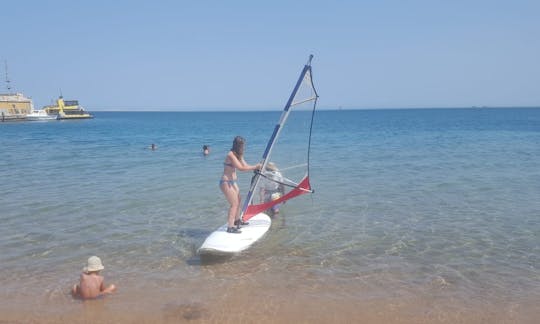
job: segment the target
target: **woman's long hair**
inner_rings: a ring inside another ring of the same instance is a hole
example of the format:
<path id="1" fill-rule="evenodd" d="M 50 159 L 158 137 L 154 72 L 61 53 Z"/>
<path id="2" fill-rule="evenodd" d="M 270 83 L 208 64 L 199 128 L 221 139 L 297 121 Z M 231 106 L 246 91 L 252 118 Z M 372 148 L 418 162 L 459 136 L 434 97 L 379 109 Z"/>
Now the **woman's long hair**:
<path id="1" fill-rule="evenodd" d="M 244 151 L 245 138 L 244 140 L 244 138 L 240 136 L 236 136 L 234 139 L 233 144 L 231 150 L 236 156 L 238 159 L 242 159 Z"/>

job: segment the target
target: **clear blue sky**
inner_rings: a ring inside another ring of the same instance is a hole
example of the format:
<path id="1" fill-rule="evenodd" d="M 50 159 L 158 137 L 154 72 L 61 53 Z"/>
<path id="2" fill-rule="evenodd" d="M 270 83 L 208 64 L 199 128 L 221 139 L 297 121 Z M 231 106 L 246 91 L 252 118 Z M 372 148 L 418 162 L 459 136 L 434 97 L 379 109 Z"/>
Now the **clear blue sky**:
<path id="1" fill-rule="evenodd" d="M 0 58 L 7 61 L 12 87 L 32 97 L 36 108 L 48 104 L 62 92 L 66 99 L 78 99 L 88 110 L 213 110 L 278 109 L 283 106 L 299 73 L 309 54 L 314 53 L 313 68 L 322 108 L 389 108 L 497 106 L 540 106 L 540 1 L 410 0 L 350 1 L 35 1 L 2 1 L 0 8 Z M 0 92 L 6 92 L 3 81 Z"/>

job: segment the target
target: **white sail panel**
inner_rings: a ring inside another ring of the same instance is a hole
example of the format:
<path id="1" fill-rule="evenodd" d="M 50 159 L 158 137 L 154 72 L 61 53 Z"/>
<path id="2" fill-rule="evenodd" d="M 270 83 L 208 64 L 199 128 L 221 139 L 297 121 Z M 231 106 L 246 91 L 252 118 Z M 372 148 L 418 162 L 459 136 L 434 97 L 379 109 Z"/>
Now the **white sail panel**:
<path id="1" fill-rule="evenodd" d="M 309 180 L 309 154 L 313 119 L 318 96 L 313 84 L 310 58 L 308 64 L 304 67 L 298 80 L 269 141 L 263 156 L 263 169 L 258 173 L 254 177 L 242 211 L 242 218 L 246 220 L 260 212 L 266 211 L 272 215 L 272 209 L 290 199 L 305 193 L 313 192 Z"/>

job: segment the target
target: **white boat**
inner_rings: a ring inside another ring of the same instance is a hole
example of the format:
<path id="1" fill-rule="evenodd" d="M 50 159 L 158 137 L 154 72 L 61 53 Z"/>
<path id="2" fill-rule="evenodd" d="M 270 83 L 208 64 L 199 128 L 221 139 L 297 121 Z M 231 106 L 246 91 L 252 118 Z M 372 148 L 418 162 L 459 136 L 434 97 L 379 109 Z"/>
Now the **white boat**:
<path id="1" fill-rule="evenodd" d="M 225 224 L 210 234 L 198 250 L 201 257 L 208 255 L 222 255 L 238 253 L 245 250 L 265 235 L 271 225 L 270 215 L 278 212 L 276 207 L 284 203 L 288 200 L 306 193 L 314 193 L 309 181 L 309 156 L 313 119 L 318 96 L 312 81 L 311 55 L 308 62 L 304 67 L 267 144 L 266 148 L 262 156 L 262 166 L 260 171 L 256 171 L 251 181 L 251 186 L 244 203 L 240 216 L 243 222 L 249 223 L 242 226 L 239 233 L 229 233 Z M 283 144 L 294 137 L 294 146 Z M 279 171 L 279 177 L 274 176 Z"/>
<path id="2" fill-rule="evenodd" d="M 31 121 L 40 121 L 55 120 L 57 119 L 57 115 L 50 115 L 44 110 L 34 110 L 32 111 L 26 115 L 25 119 Z"/>

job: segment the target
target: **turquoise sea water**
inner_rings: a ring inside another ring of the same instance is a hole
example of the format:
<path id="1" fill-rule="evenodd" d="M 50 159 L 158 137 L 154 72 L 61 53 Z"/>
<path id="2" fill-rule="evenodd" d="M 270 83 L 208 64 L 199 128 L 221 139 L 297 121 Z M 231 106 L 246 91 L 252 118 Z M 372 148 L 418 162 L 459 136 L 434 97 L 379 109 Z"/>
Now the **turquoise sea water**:
<path id="1" fill-rule="evenodd" d="M 77 313 L 78 304 L 66 293 L 90 255 L 100 255 L 106 267 L 104 275 L 122 288 L 107 304 L 116 311 L 128 313 L 143 298 L 148 307 L 170 314 L 171 305 L 198 305 L 198 316 L 215 316 L 215 305 L 228 298 L 227 287 L 243 291 L 266 291 L 267 306 L 292 294 L 309 305 L 312 299 L 350 301 L 349 316 L 357 306 L 375 300 L 421 299 L 405 312 L 413 318 L 455 319 L 452 306 L 462 311 L 458 314 L 501 312 L 511 320 L 520 312 L 537 314 L 540 297 L 540 109 L 456 109 L 319 111 L 315 118 L 311 163 L 311 180 L 316 194 L 302 196 L 286 204 L 267 235 L 249 250 L 224 262 L 202 264 L 195 252 L 208 234 L 225 222 L 227 204 L 218 187 L 224 158 L 236 134 L 247 138 L 246 161 L 257 163 L 281 112 L 95 112 L 95 120 L 0 123 L 0 231 L 1 299 L 0 313 L 15 312 L 10 318 L 38 318 L 33 309 L 45 309 L 53 317 L 66 312 Z M 240 173 L 241 192 L 246 193 L 250 173 Z M 211 156 L 202 157 L 202 144 L 211 145 Z M 153 142 L 159 147 L 155 152 L 146 148 Z"/>

